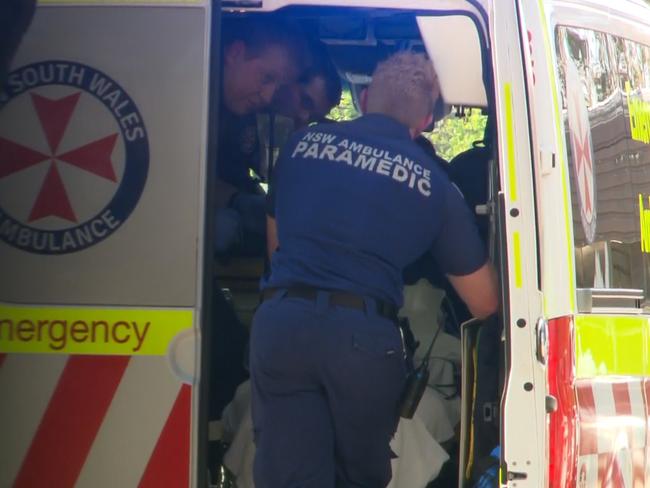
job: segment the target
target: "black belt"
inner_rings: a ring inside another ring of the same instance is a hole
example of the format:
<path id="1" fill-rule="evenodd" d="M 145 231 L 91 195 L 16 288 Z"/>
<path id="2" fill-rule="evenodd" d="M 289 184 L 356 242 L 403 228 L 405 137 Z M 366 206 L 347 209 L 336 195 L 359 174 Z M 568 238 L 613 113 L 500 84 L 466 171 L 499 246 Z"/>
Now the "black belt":
<path id="1" fill-rule="evenodd" d="M 285 296 L 293 298 L 300 298 L 312 301 L 316 301 L 319 292 L 325 292 L 329 294 L 329 304 L 332 305 L 366 311 L 366 299 L 361 296 L 346 292 L 338 291 L 320 290 L 315 288 L 305 287 L 291 287 L 286 289 L 274 288 L 265 289 L 262 293 L 262 299 L 265 301 L 273 297 L 281 290 L 286 290 Z M 381 316 L 397 323 L 397 307 L 385 301 L 376 299 L 371 299 L 375 304 L 376 313 Z"/>

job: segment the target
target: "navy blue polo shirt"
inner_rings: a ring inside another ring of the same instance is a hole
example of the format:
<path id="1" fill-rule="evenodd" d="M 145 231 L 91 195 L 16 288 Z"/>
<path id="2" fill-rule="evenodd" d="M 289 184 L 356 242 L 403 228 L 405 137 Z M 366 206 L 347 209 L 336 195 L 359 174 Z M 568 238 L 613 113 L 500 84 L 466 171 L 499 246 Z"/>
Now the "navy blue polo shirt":
<path id="1" fill-rule="evenodd" d="M 305 285 L 325 289 L 340 290 L 385 300 L 398 306 L 402 306 L 402 270 L 429 249 L 445 274 L 466 275 L 479 269 L 486 261 L 485 247 L 478 235 L 472 215 L 459 192 L 436 162 L 412 141 L 407 128 L 388 116 L 369 114 L 353 121 L 312 126 L 296 132 L 283 148 L 274 170 L 272 210 L 277 225 L 279 248 L 272 257 L 270 274 L 262 283 L 263 288 Z"/>

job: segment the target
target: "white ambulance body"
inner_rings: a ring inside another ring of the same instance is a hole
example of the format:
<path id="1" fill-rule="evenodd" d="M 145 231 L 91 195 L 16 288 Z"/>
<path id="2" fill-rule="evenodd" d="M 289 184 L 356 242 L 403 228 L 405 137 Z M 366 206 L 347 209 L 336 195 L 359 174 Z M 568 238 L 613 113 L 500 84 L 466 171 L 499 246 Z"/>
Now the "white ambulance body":
<path id="1" fill-rule="evenodd" d="M 222 17 L 279 15 L 315 25 L 343 78 L 353 88 L 368 81 L 374 62 L 395 49 L 425 49 L 436 67 L 446 105 L 483 108 L 489 121 L 484 141 L 494 150 L 486 165 L 489 200 L 478 210 L 490 216 L 492 254 L 500 274 L 502 298 L 497 396 L 482 404 L 476 393 L 481 376 L 479 342 L 486 324 L 471 322 L 464 326 L 459 486 L 471 486 L 477 475 L 477 453 L 500 445 L 500 485 L 515 487 L 650 487 L 650 309 L 647 300 L 650 278 L 650 8 L 641 0 L 225 0 L 216 3 L 205 0 L 43 0 L 14 60 L 0 104 L 0 487 L 203 487 L 209 485 L 208 429 L 209 363 L 222 318 L 211 313 L 211 298 L 223 285 L 223 269 L 213 286 L 212 232 Z M 479 447 L 481 422 L 493 414 L 499 429 L 493 445 Z M 235 276 L 253 297 L 257 275 Z"/>

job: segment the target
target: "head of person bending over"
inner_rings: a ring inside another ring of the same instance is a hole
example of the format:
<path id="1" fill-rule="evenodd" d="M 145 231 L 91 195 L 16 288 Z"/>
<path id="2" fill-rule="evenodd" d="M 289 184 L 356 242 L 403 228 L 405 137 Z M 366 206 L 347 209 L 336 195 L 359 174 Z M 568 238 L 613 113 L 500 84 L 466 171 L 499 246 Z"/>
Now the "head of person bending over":
<path id="1" fill-rule="evenodd" d="M 276 19 L 244 19 L 240 21 L 232 20 L 224 26 L 223 104 L 235 115 L 244 115 L 254 113 L 269 105 L 279 86 L 297 79 L 304 62 L 303 41 L 300 35 L 288 25 Z"/>
<path id="2" fill-rule="evenodd" d="M 433 110 L 436 101 L 440 95 L 440 90 L 432 62 L 422 54 L 408 51 L 404 51 L 393 55 L 386 60 L 378 64 L 372 76 L 372 81 L 368 87 L 362 94 L 361 103 L 363 112 L 368 114 L 375 113 L 389 116 L 409 128 L 412 138 L 416 137 L 433 121 Z M 403 75 L 408 72 L 408 76 Z"/>
<path id="3" fill-rule="evenodd" d="M 326 47 L 322 42 L 310 40 L 306 48 L 308 60 L 307 65 L 295 82 L 285 84 L 277 91 L 271 106 L 272 110 L 276 113 L 293 119 L 295 130 L 315 122 L 322 122 L 333 107 L 339 104 L 342 93 L 341 81 L 337 70 L 330 57 Z"/>

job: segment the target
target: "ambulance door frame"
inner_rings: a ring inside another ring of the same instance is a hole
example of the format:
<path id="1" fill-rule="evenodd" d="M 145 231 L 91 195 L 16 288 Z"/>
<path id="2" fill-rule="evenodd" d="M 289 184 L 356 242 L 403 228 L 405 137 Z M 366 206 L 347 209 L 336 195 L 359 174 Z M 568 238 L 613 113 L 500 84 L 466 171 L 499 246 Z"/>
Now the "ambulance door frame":
<path id="1" fill-rule="evenodd" d="M 489 16 L 478 0 L 465 0 L 469 6 L 477 11 L 457 9 L 406 9 L 416 17 L 443 17 L 460 16 L 469 18 L 476 27 L 481 51 L 482 79 L 485 88 L 488 116 L 493 117 L 494 123 L 490 134 L 485 134 L 492 139 L 494 155 L 500 145 L 498 141 L 497 124 L 497 99 L 495 91 L 495 75 L 493 67 L 493 55 L 491 47 Z M 222 0 L 222 9 L 230 10 L 237 7 L 239 12 L 266 14 L 283 10 L 287 8 L 307 6 L 325 8 L 336 7 L 351 9 L 356 7 L 335 5 L 327 2 L 318 5 L 289 2 L 272 10 L 265 9 L 262 1 L 232 0 Z M 210 346 L 206 344 L 212 335 L 209 322 L 206 318 L 210 313 L 203 314 L 202 323 L 202 330 L 211 332 L 202 336 L 201 377 L 201 389 L 203 413 L 200 424 L 205 426 L 205 434 L 200 437 L 207 437 L 207 397 L 209 378 L 204 372 L 210 367 L 207 355 Z M 493 214 L 496 221 L 502 224 L 496 226 L 496 236 L 503 259 L 500 259 L 501 276 L 506 278 L 508 267 L 505 250 L 505 219 L 496 215 L 502 208 L 497 204 L 501 196 L 495 192 Z M 209 137 L 208 161 L 215 160 L 218 141 L 215 132 L 218 127 L 218 105 L 213 107 L 216 97 L 210 96 Z M 206 227 L 205 251 L 207 257 L 212 248 L 207 243 L 212 240 L 214 223 L 209 221 L 210 212 L 206 212 Z M 210 294 L 213 290 L 214 284 L 209 274 L 204 279 L 204 306 L 210 307 Z M 507 307 L 510 301 L 508 294 L 508 282 L 501 281 L 501 308 L 507 313 Z M 218 62 L 214 68 L 215 56 L 212 56 L 210 75 L 220 74 Z M 214 181 L 214 165 L 208 166 L 208 181 Z M 208 191 L 207 198 L 207 208 L 214 208 L 214 199 Z M 379 7 L 383 10 L 400 10 L 399 8 Z M 208 439 L 202 439 L 206 447 Z M 207 462 L 204 458 L 199 461 Z M 212 82 L 211 88 L 215 86 Z"/>
<path id="2" fill-rule="evenodd" d="M 490 26 L 495 86 L 497 135 L 500 174 L 499 211 L 507 249 L 501 249 L 501 254 L 507 256 L 507 274 L 501 278 L 508 281 L 502 284 L 502 289 L 508 292 L 503 310 L 506 359 L 506 377 L 501 403 L 501 459 L 500 484 L 520 488 L 546 486 L 548 480 L 545 460 L 546 432 L 546 414 L 544 407 L 547 388 L 545 370 L 536 357 L 536 322 L 541 315 L 542 303 L 538 277 L 538 256 L 537 213 L 535 205 L 535 190 L 531 148 L 531 133 L 529 103 L 518 12 L 519 0 L 500 1 L 492 0 L 490 7 Z"/>
<path id="3" fill-rule="evenodd" d="M 214 292 L 213 267 L 216 201 L 214 189 L 216 180 L 216 158 L 219 141 L 218 135 L 221 77 L 221 0 L 212 0 L 206 7 L 210 23 L 208 56 L 209 60 L 208 110 L 206 166 L 204 170 L 205 182 L 203 197 L 204 203 L 202 252 L 203 256 L 201 301 L 198 305 L 200 316 L 200 342 L 197 346 L 199 357 L 197 363 L 199 373 L 195 375 L 199 391 L 197 423 L 197 437 L 191 451 L 196 453 L 196 468 L 198 472 L 191 478 L 196 480 L 196 487 L 209 487 L 208 432 L 208 406 L 210 395 L 210 359 L 212 352 L 211 348 L 214 337 L 212 296 Z"/>

